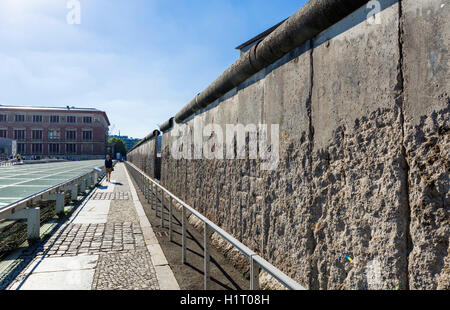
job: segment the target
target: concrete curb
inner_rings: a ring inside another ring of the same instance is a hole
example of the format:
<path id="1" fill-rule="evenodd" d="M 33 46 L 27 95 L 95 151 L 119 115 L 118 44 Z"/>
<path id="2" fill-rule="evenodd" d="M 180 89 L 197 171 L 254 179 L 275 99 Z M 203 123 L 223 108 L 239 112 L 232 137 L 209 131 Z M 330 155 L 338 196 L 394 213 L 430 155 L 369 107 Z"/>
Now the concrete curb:
<path id="1" fill-rule="evenodd" d="M 161 290 L 180 290 L 179 285 L 171 269 L 155 235 L 151 225 L 145 213 L 142 205 L 139 200 L 137 193 L 127 169 L 125 165 L 125 170 L 129 185 L 133 201 L 139 220 L 139 221 L 147 248 L 151 256 L 152 262 L 155 268 L 156 273 L 159 285 Z"/>

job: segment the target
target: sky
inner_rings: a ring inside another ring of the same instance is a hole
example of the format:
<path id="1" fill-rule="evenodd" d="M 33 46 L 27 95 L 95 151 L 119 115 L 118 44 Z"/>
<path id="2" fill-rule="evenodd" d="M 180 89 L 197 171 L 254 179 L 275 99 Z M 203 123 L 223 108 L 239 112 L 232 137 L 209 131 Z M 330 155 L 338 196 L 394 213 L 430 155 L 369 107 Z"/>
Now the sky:
<path id="1" fill-rule="evenodd" d="M 239 52 L 234 48 L 293 14 L 305 4 L 306 0 L 113 0 L 0 0 L 0 105 L 44 106 L 59 107 L 69 106 L 97 108 L 106 112 L 111 123 L 111 134 L 127 135 L 131 137 L 142 138 L 173 116 L 239 58 Z M 80 23 L 73 19 L 74 7 L 67 5 L 77 1 L 80 5 Z"/>

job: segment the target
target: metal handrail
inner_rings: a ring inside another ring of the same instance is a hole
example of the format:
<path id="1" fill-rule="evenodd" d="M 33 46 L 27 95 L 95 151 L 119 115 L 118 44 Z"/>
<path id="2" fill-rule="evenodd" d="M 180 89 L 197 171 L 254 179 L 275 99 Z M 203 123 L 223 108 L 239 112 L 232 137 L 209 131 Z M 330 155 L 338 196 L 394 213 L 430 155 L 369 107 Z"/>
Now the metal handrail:
<path id="1" fill-rule="evenodd" d="M 68 180 L 55 185 L 23 198 L 19 200 L 7 205 L 0 208 L 0 219 L 4 219 L 22 210 L 27 208 L 29 203 L 33 203 L 36 200 L 42 200 L 43 196 L 53 194 L 51 193 L 57 192 L 60 188 L 65 187 L 84 179 L 94 172 L 94 168 L 92 171 L 76 176 Z"/>
<path id="2" fill-rule="evenodd" d="M 250 290 L 259 289 L 259 268 L 263 269 L 284 286 L 289 289 L 294 290 L 306 290 L 304 287 L 292 279 L 242 243 L 193 208 L 177 197 L 164 187 L 147 175 L 140 169 L 130 162 L 125 162 L 130 169 L 134 178 L 147 200 L 149 200 L 148 196 L 151 191 L 156 198 L 158 187 L 161 191 L 161 224 L 164 229 L 164 193 L 169 196 L 169 238 L 172 242 L 172 201 L 175 201 L 182 206 L 182 263 L 186 263 L 186 210 L 195 216 L 204 223 L 204 257 L 205 261 L 204 272 L 204 281 L 205 291 L 209 286 L 210 277 L 209 272 L 209 262 L 210 258 L 209 251 L 209 239 L 212 232 L 215 232 L 236 248 L 243 254 L 249 258 L 250 262 Z M 155 204 L 156 215 L 158 212 L 157 207 L 152 198 L 151 204 Z"/>

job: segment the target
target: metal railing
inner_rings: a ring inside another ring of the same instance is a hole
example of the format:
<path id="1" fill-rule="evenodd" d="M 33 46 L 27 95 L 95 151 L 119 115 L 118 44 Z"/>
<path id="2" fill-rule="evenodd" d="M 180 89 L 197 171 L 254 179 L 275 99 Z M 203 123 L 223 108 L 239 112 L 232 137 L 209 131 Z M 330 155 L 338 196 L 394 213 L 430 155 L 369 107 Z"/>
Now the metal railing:
<path id="1" fill-rule="evenodd" d="M 102 168 L 96 168 L 89 172 L 81 174 L 68 180 L 28 196 L 10 204 L 2 207 L 0 207 L 0 220 L 8 219 L 13 220 L 27 219 L 27 235 L 29 240 L 35 240 L 40 238 L 40 208 L 33 206 L 40 201 L 56 201 L 56 212 L 59 216 L 64 213 L 64 194 L 67 190 L 71 192 L 71 200 L 74 201 L 78 199 L 78 189 L 82 193 L 86 193 L 86 190 L 96 185 L 99 179 L 103 177 L 105 173 L 103 166 Z"/>
<path id="2" fill-rule="evenodd" d="M 187 224 L 186 211 L 188 211 L 204 223 L 204 289 L 208 290 L 210 286 L 210 241 L 211 235 L 215 232 L 237 249 L 243 254 L 248 257 L 250 265 L 250 290 L 259 290 L 259 278 L 260 268 L 268 273 L 285 287 L 291 290 L 306 290 L 304 287 L 292 279 L 249 248 L 194 209 L 173 194 L 168 190 L 148 176 L 140 169 L 131 163 L 125 162 L 127 167 L 141 191 L 147 200 L 155 210 L 156 216 L 158 213 L 158 202 L 154 199 L 160 195 L 160 202 L 159 204 L 161 216 L 161 225 L 164 229 L 164 194 L 169 195 L 169 228 L 169 241 L 173 242 L 173 225 L 172 221 L 173 215 L 173 200 L 182 206 L 182 263 L 186 264 L 186 228 Z"/>

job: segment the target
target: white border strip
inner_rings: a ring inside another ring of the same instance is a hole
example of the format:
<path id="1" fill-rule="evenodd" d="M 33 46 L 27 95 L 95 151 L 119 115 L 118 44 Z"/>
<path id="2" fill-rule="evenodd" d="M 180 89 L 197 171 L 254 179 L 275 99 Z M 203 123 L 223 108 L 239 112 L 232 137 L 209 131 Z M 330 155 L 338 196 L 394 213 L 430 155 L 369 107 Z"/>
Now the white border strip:
<path id="1" fill-rule="evenodd" d="M 125 165 L 123 165 L 129 184 L 130 190 L 141 228 L 143 232 L 144 239 L 147 245 L 147 249 L 150 253 L 153 265 L 154 265 L 159 285 L 161 290 L 180 290 L 179 285 L 171 269 L 155 235 L 151 225 L 145 213 L 142 205 L 139 200 L 137 193 Z"/>

